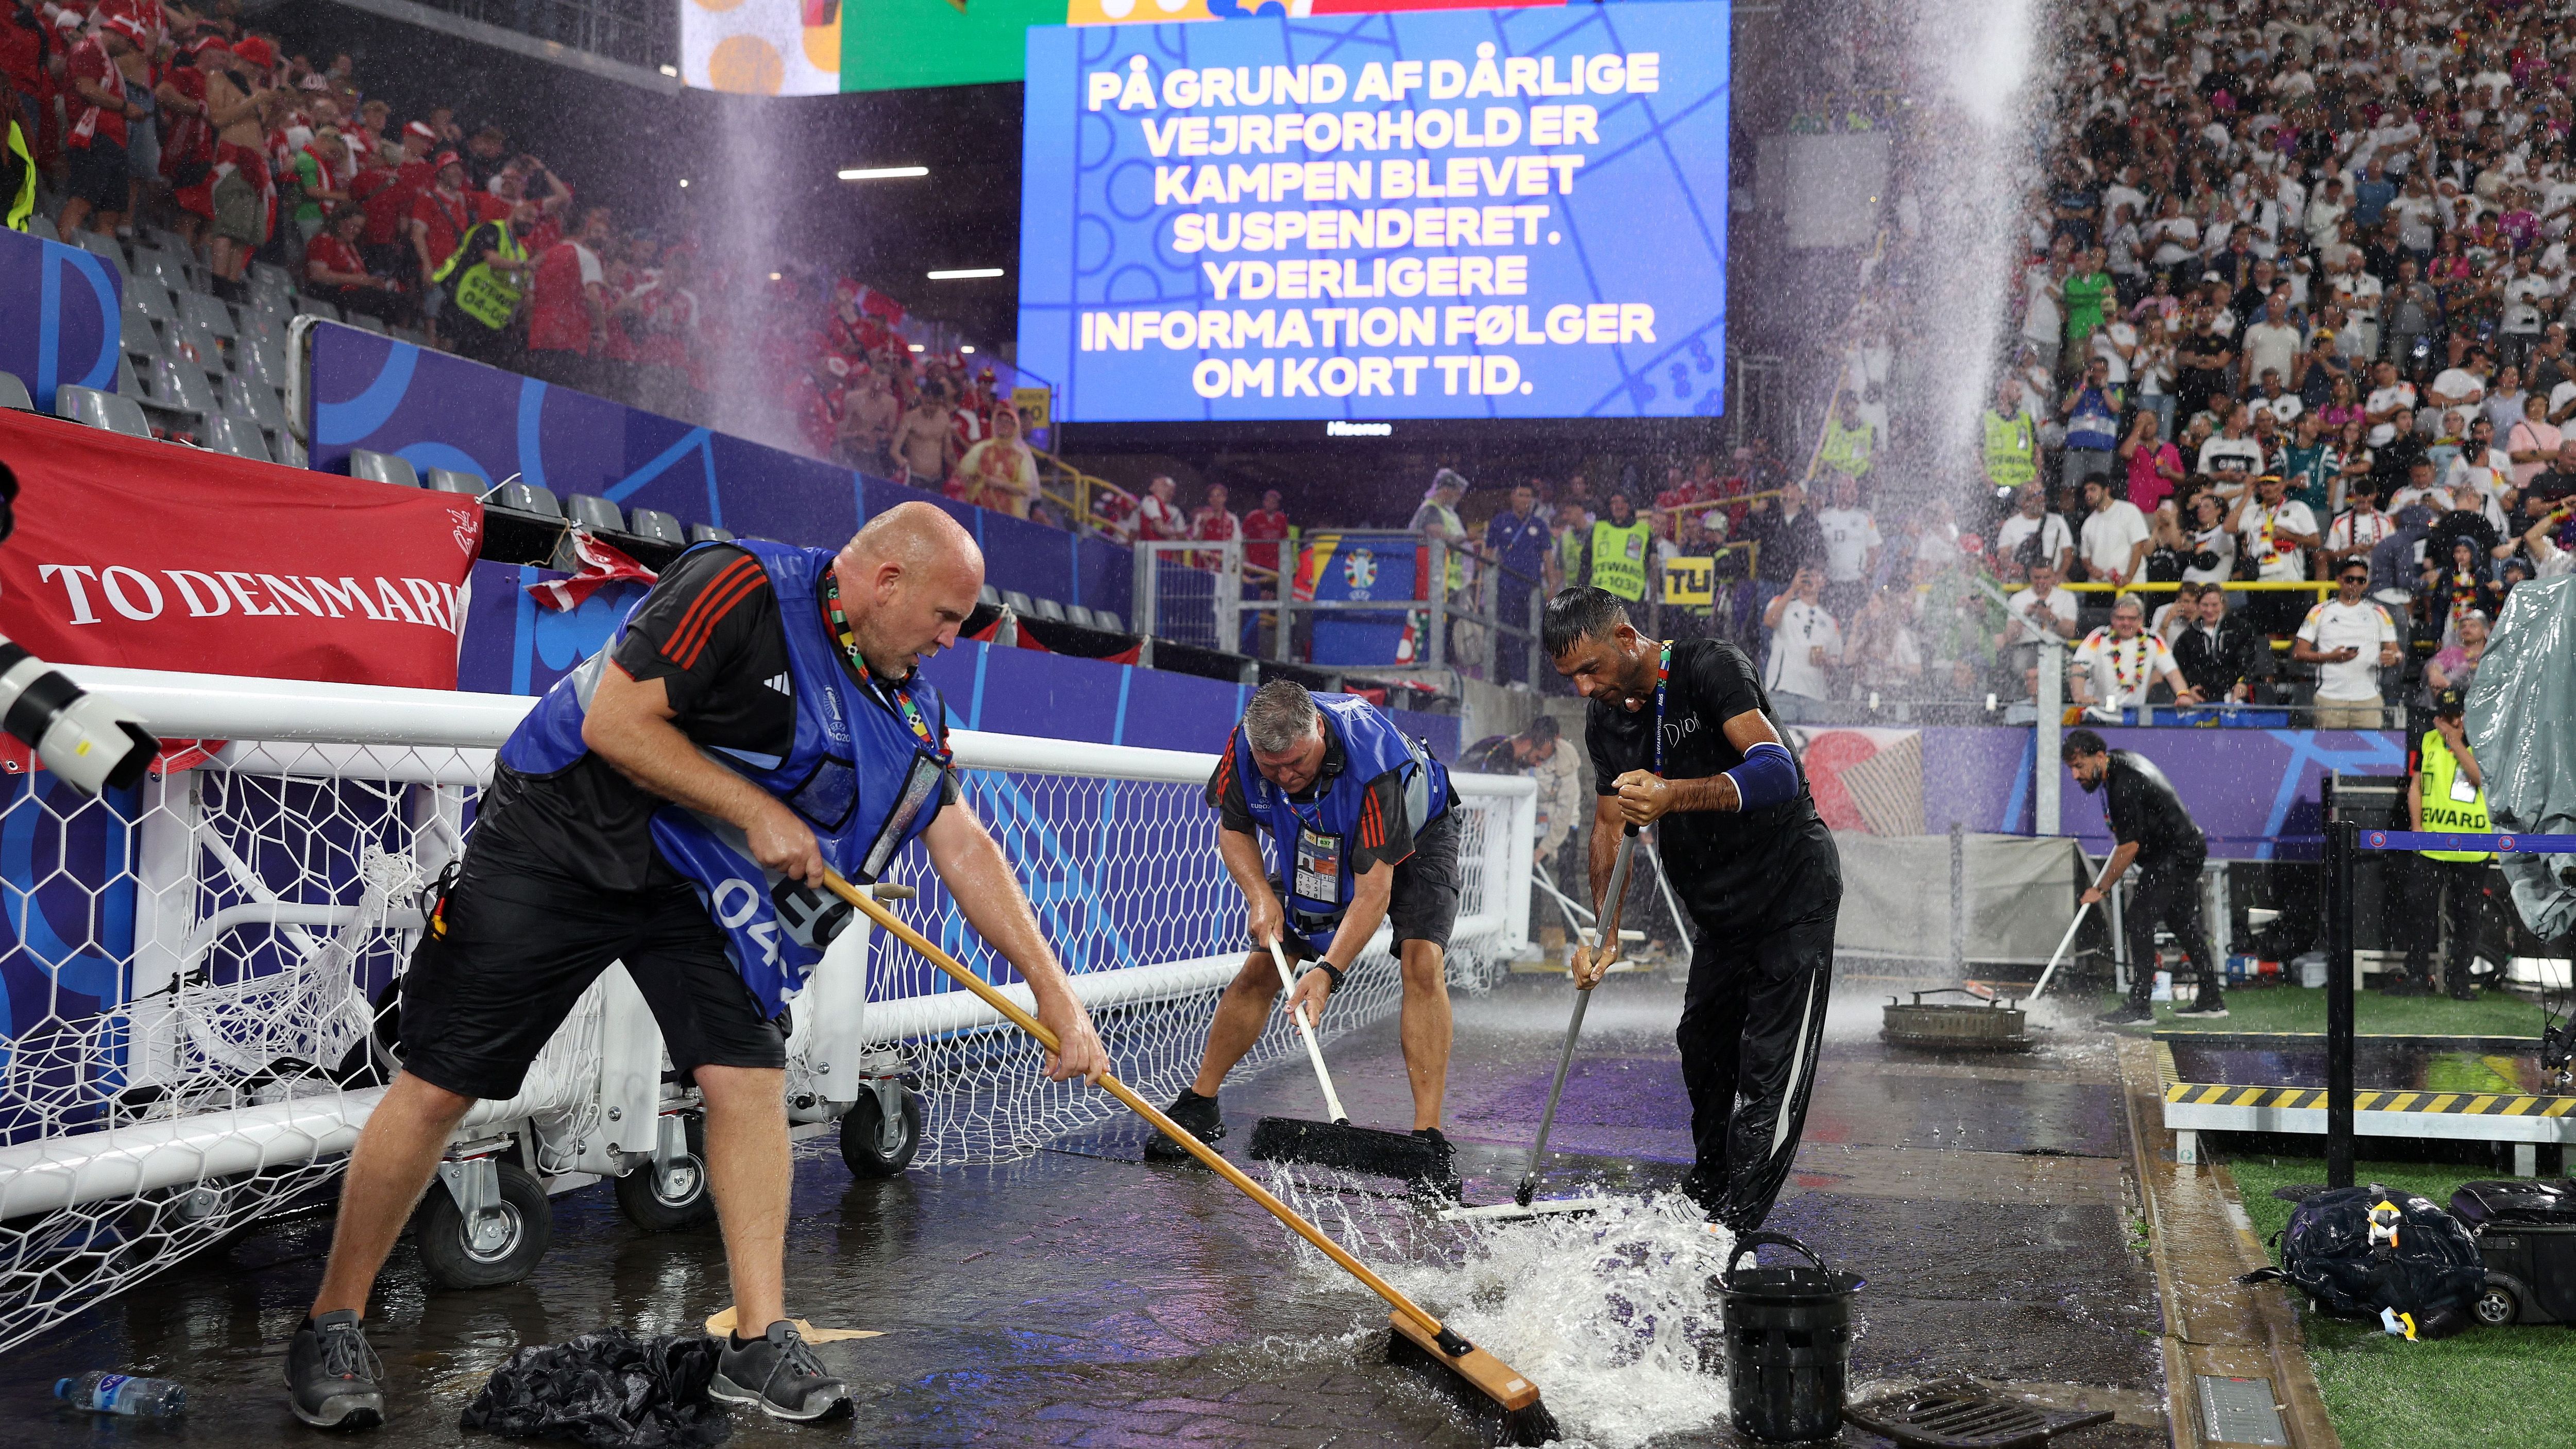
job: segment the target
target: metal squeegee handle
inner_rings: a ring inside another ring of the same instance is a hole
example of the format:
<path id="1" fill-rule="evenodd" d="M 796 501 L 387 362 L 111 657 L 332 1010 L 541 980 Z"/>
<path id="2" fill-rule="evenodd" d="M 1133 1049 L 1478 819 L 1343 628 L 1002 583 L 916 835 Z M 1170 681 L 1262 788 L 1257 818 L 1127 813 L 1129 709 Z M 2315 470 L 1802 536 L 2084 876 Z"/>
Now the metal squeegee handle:
<path id="1" fill-rule="evenodd" d="M 1101 1087 L 1289 1227 L 1428 1334 L 1440 1338 L 1447 1333 L 1442 1321 L 1390 1284 L 1293 1209 L 1110 1074 L 1103 1073 Z M 1060 1042 L 1049 1028 L 840 875 L 827 870 L 825 886 L 1050 1050 L 1060 1050 Z"/>
<path id="2" fill-rule="evenodd" d="M 2034 1002 L 2041 996 L 2087 915 L 2092 908 L 2094 902 L 2081 902 L 2078 911 L 2066 930 L 2041 977 L 2029 995 Z M 2109 861 L 2106 857 L 2102 870 L 2097 872 L 2092 889 L 2103 889 L 2103 879 L 2109 872 Z"/>
<path id="3" fill-rule="evenodd" d="M 1345 1126 L 1348 1122 L 1348 1117 L 1332 1084 L 1313 1029 L 1302 1008 L 1291 1012 L 1316 1075 L 1332 1121 Z M 1288 965 L 1278 941 L 1274 939 L 1266 944 L 1278 973 L 1284 991 L 1293 993 L 1295 978 Z"/>
<path id="4" fill-rule="evenodd" d="M 1532 1194 L 1591 995 L 1591 989 L 1578 987 L 1569 1025 L 1525 1173 L 1516 1196 L 1524 1207 Z M 1639 828 L 1632 824 L 1626 827 L 1603 900 L 1598 905 L 1594 918 L 1601 926 L 1603 942 L 1615 941 L 1618 910 L 1638 842 Z"/>

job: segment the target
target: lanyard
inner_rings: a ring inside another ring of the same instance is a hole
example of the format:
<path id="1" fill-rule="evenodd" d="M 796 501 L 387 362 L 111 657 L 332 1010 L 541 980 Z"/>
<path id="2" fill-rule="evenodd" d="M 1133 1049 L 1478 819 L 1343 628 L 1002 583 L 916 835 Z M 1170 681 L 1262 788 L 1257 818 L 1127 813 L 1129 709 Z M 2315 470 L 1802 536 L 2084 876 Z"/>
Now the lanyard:
<path id="1" fill-rule="evenodd" d="M 862 681 L 874 691 L 891 696 L 905 721 L 917 737 L 935 752 L 939 752 L 939 745 L 911 696 L 909 682 L 879 691 L 856 643 L 854 633 L 840 604 L 837 575 L 826 569 L 823 596 L 828 618 L 847 660 Z"/>
<path id="2" fill-rule="evenodd" d="M 1664 723 L 1673 641 L 1662 641 L 1659 646 L 1659 659 L 1657 668 L 1654 701 L 1655 713 L 1654 725 L 1653 772 L 1660 777 L 1664 771 Z"/>

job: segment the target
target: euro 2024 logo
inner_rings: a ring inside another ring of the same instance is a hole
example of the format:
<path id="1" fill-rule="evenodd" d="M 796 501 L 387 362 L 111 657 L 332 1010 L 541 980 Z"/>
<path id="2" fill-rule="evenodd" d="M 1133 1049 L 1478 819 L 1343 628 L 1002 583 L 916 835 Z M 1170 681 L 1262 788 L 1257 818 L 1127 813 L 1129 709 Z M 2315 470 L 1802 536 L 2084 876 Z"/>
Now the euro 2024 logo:
<path id="1" fill-rule="evenodd" d="M 1356 600 L 1367 600 L 1379 570 L 1373 552 L 1367 549 L 1354 549 L 1344 560 L 1343 571 L 1350 597 Z"/>

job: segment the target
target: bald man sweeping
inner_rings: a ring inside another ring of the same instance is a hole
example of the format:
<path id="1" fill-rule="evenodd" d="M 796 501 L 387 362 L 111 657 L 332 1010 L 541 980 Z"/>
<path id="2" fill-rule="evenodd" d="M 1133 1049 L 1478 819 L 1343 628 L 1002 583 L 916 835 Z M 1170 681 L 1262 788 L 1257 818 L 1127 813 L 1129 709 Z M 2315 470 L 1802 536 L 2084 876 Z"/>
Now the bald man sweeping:
<path id="1" fill-rule="evenodd" d="M 381 1370 L 361 1328 L 369 1288 L 460 1121 L 476 1100 L 515 1096 L 534 1057 L 603 968 L 621 961 L 653 1010 L 674 1068 L 704 1099 L 708 1165 L 743 1337 L 723 1343 L 712 1394 L 786 1420 L 820 1419 L 849 1400 L 790 1323 L 783 1299 L 783 1244 L 790 1186 L 781 1010 L 849 911 L 820 890 L 827 868 L 870 882 L 916 837 L 971 925 L 1020 972 L 1063 1047 L 1046 1064 L 1051 1079 L 1100 1078 L 1107 1057 L 998 847 L 957 796 L 937 693 L 917 675 L 920 660 L 953 643 L 983 583 L 981 551 L 947 514 L 917 501 L 873 518 L 838 554 L 759 541 L 698 546 L 674 562 L 603 649 L 554 686 L 503 745 L 459 870 L 445 886 L 401 987 L 401 1071 L 366 1124 L 351 1159 L 324 1285 L 290 1349 L 286 1374 L 297 1416 L 314 1426 L 362 1429 L 384 1419 Z"/>

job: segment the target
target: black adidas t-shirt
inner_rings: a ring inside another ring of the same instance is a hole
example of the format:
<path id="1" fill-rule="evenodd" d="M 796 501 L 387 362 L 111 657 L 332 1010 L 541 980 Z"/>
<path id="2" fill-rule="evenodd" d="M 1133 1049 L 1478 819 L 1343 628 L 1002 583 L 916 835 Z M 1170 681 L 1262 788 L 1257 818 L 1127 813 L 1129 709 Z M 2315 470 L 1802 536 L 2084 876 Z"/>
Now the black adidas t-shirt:
<path id="1" fill-rule="evenodd" d="M 1839 894 L 1839 862 L 1828 831 L 1817 815 L 1802 772 L 1796 799 L 1755 812 L 1688 811 L 1668 813 L 1658 824 L 1661 856 L 1686 909 L 1705 929 L 1739 935 L 1750 925 L 1792 921 L 1831 903 Z M 1675 644 L 1662 724 L 1665 745 L 1662 775 L 1669 780 L 1717 777 L 1743 763 L 1743 755 L 1725 738 L 1724 722 L 1752 710 L 1773 718 L 1770 702 L 1749 659 L 1731 642 L 1690 639 Z M 1598 796 L 1616 795 L 1615 778 L 1631 770 L 1654 770 L 1655 708 L 1651 694 L 1637 712 L 1596 700 L 1587 707 L 1586 740 Z"/>
<path id="2" fill-rule="evenodd" d="M 1363 788 L 1372 801 L 1364 806 L 1349 845 L 1353 876 L 1364 874 L 1380 862 L 1399 865 L 1415 853 L 1416 824 L 1409 819 L 1403 771 L 1399 768 L 1380 773 Z M 1235 734 L 1231 731 L 1204 795 L 1206 803 L 1218 809 L 1222 828 L 1248 836 L 1268 831 L 1271 821 L 1252 812 L 1242 780 L 1235 768 Z M 1295 806 L 1311 807 L 1324 798 L 1347 767 L 1347 750 L 1339 736 L 1327 729 L 1325 759 L 1315 780 L 1305 792 L 1288 797 Z M 1276 863 L 1265 853 L 1265 867 Z"/>
<path id="3" fill-rule="evenodd" d="M 612 661 L 640 683 L 661 678 L 675 714 L 672 723 L 695 744 L 781 757 L 794 745 L 795 716 L 789 658 L 775 591 L 759 561 L 739 547 L 713 546 L 691 550 L 660 575 L 611 652 Z M 629 890 L 678 884 L 682 878 L 652 849 L 650 816 L 666 802 L 627 778 L 597 754 L 587 753 L 564 770 L 539 777 L 501 768 L 480 802 L 472 839 L 477 847 L 513 852 L 599 889 Z M 941 806 L 957 799 L 953 773 L 942 789 Z M 929 723 L 944 735 L 944 720 Z"/>

